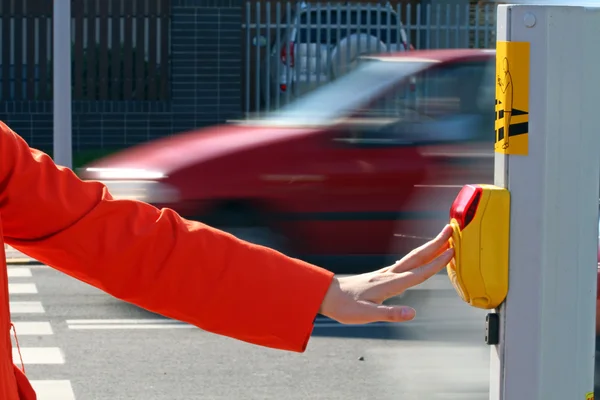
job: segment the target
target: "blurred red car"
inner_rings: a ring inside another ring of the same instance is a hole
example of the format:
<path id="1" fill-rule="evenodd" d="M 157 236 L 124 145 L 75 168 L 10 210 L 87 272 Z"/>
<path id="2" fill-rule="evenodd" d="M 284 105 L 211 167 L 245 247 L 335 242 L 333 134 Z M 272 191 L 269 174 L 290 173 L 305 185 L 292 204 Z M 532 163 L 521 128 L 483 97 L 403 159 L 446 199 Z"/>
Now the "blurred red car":
<path id="1" fill-rule="evenodd" d="M 389 262 L 433 236 L 447 220 L 449 206 L 463 184 L 470 182 L 493 182 L 493 169 L 495 52 L 486 50 L 467 49 L 406 52 L 365 58 L 357 68 L 346 75 L 307 94 L 265 117 L 241 121 L 180 134 L 131 148 L 88 165 L 81 173 L 83 178 L 104 181 L 115 196 L 137 198 L 160 207 L 173 208 L 183 216 L 216 226 L 246 240 L 269 246 L 340 272 L 354 272 Z"/>
<path id="2" fill-rule="evenodd" d="M 187 218 L 200 220 L 250 241 L 260 243 L 343 273 L 350 273 L 385 265 L 434 235 L 448 219 L 448 207 L 462 186 L 469 182 L 488 183 L 493 182 L 494 97 L 495 53 L 486 49 L 419 51 L 366 58 L 356 70 L 302 97 L 265 117 L 184 133 L 131 148 L 93 163 L 80 172 L 83 179 L 103 180 L 115 197 L 140 199 L 160 207 L 171 207 Z"/>

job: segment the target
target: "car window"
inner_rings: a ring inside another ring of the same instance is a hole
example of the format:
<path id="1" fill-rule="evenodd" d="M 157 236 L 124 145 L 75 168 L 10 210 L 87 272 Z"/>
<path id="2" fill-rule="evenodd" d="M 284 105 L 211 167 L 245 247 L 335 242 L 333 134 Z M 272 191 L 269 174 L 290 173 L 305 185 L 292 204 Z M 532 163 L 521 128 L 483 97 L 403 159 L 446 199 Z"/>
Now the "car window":
<path id="1" fill-rule="evenodd" d="M 365 60 L 355 69 L 326 85 L 321 86 L 275 111 L 271 112 L 266 118 L 262 119 L 264 123 L 269 122 L 273 124 L 290 124 L 311 122 L 315 124 L 324 123 L 331 123 L 339 119 L 347 118 L 353 114 L 364 104 L 368 103 L 370 99 L 378 98 L 390 88 L 405 80 L 417 71 L 427 68 L 431 63 L 427 61 L 402 63 L 373 60 Z"/>
<path id="2" fill-rule="evenodd" d="M 394 88 L 360 112 L 363 117 L 384 115 L 402 117 L 408 115 L 418 116 L 420 120 L 438 119 L 462 113 L 478 112 L 479 88 L 483 65 L 479 64 L 462 64 L 429 69 L 417 74 L 404 85 Z"/>
<path id="3" fill-rule="evenodd" d="M 493 119 L 494 109 L 487 101 L 482 101 L 484 79 L 487 63 L 461 63 L 428 69 L 415 75 L 404 84 L 394 88 L 358 112 L 354 117 L 360 119 L 385 119 L 386 127 L 380 130 L 364 132 L 364 135 L 375 135 L 409 137 L 413 140 L 437 140 L 479 138 L 490 132 L 483 131 L 482 124 L 490 123 L 489 118 Z M 489 128 L 493 130 L 493 124 Z"/>

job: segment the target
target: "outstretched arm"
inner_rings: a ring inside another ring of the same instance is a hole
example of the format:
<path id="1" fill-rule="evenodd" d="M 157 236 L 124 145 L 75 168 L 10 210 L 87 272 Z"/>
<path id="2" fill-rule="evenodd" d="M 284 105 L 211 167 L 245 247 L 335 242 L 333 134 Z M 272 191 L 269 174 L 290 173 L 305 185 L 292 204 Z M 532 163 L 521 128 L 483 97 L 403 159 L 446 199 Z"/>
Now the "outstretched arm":
<path id="1" fill-rule="evenodd" d="M 160 210 L 145 203 L 127 200 L 114 200 L 101 182 L 83 182 L 71 170 L 56 166 L 48 155 L 28 147 L 25 141 L 0 121 L 0 213 L 5 241 L 22 252 L 52 267 L 121 299 L 162 315 L 193 324 L 205 330 L 263 346 L 301 352 L 305 349 L 313 327 L 313 322 L 333 278 L 330 272 L 295 259 L 289 258 L 273 250 L 241 241 L 230 235 L 197 222 L 187 221 L 170 209 Z"/>

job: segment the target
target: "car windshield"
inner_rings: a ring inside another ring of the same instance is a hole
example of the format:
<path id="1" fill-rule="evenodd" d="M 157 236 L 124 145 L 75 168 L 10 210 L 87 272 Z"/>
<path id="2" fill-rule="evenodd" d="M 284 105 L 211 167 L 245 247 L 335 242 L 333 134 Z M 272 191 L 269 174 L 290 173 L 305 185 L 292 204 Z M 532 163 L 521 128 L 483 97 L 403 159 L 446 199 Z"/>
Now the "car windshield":
<path id="1" fill-rule="evenodd" d="M 387 61 L 379 59 L 364 59 L 357 68 L 328 84 L 324 85 L 301 97 L 287 105 L 260 118 L 260 123 L 293 125 L 298 124 L 326 124 L 347 116 L 391 86 L 396 84 L 422 70 L 433 62 L 425 60 Z"/>

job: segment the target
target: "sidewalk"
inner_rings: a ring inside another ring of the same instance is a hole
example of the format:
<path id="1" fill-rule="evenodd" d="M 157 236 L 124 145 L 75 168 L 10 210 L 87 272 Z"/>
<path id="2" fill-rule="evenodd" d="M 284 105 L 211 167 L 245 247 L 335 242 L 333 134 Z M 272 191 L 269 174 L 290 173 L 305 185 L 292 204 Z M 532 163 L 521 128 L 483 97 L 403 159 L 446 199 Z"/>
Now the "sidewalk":
<path id="1" fill-rule="evenodd" d="M 35 259 L 31 258 L 22 253 L 7 245 L 4 245 L 6 257 L 7 264 L 26 264 L 39 263 Z"/>

